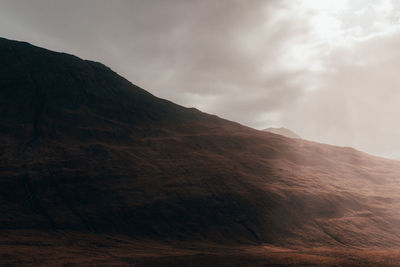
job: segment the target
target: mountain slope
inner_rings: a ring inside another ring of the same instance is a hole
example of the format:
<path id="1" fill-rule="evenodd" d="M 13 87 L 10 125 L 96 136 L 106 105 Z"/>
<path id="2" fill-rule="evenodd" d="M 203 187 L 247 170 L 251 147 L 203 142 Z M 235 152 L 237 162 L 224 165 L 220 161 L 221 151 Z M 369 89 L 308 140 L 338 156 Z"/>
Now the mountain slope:
<path id="1" fill-rule="evenodd" d="M 155 97 L 127 81 L 103 65 L 6 39 L 0 39 L 0 175 L 0 228 L 4 230 L 69 231 L 124 235 L 139 239 L 168 240 L 203 240 L 227 243 L 267 243 L 281 245 L 299 244 L 306 246 L 323 245 L 392 246 L 400 244 L 399 180 L 400 162 L 373 157 L 349 148 L 334 147 L 254 130 L 193 109 L 185 108 Z"/>

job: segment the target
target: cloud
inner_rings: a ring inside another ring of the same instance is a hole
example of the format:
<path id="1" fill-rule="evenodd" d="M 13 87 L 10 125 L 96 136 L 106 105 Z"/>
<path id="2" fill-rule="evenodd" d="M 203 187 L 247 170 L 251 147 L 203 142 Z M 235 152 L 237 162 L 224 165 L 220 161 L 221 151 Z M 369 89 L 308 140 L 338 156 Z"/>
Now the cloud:
<path id="1" fill-rule="evenodd" d="M 310 139 L 334 144 L 351 146 L 376 154 L 400 158 L 400 146 L 394 145 L 400 136 L 400 127 L 396 126 L 399 79 L 395 71 L 399 69 L 399 40 L 400 4 L 391 0 L 339 0 L 329 4 L 325 1 L 307 0 L 252 0 L 248 1 L 230 0 L 195 0 L 191 1 L 179 0 L 84 0 L 42 0 L 30 1 L 0 0 L 0 35 L 8 38 L 28 41 L 50 49 L 72 53 L 84 58 L 103 62 L 131 81 L 156 95 L 186 106 L 193 106 L 205 111 L 257 128 L 265 128 L 271 126 L 285 126 Z"/>
<path id="2" fill-rule="evenodd" d="M 262 122 L 258 124 L 258 114 L 274 110 L 281 104 L 294 100 L 302 89 L 293 87 L 292 83 L 299 71 L 281 72 L 275 67 L 280 64 L 281 56 L 284 51 L 282 44 L 287 43 L 303 31 L 308 31 L 300 24 L 293 23 L 293 19 L 285 10 L 280 1 L 189 1 L 112 1 L 97 0 L 79 1 L 60 1 L 40 0 L 35 2 L 29 1 L 2 1 L 3 20 L 11 21 L 15 31 L 10 37 L 30 41 L 43 46 L 76 54 L 80 56 L 104 62 L 129 79 L 157 95 L 187 106 L 199 107 L 206 111 L 253 126 L 262 126 Z"/>

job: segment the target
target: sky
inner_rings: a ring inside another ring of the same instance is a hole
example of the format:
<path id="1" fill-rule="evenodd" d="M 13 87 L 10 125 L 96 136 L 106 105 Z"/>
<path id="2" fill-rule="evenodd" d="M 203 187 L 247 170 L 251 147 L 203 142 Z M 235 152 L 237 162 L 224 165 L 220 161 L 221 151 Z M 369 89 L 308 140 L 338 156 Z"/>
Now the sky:
<path id="1" fill-rule="evenodd" d="M 0 37 L 26 41 L 48 49 L 70 53 L 83 58 L 102 62 L 124 77 L 155 95 L 188 107 L 195 107 L 203 111 L 258 129 L 270 127 L 287 127 L 306 139 L 341 146 L 349 146 L 379 156 L 400 159 L 400 1 L 390 0 L 158 0 L 0 0 Z"/>

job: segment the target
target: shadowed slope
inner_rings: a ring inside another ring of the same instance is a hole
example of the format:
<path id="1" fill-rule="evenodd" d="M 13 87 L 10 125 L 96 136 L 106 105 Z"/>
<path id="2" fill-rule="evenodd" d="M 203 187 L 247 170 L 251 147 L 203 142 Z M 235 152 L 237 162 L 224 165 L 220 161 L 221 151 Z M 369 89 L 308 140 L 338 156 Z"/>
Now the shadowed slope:
<path id="1" fill-rule="evenodd" d="M 73 56 L 49 51 L 23 43 L 0 39 L 0 134 L 1 138 L 0 163 L 0 229 L 71 230 L 81 232 L 109 233 L 162 240 L 203 240 L 223 242 L 265 242 L 275 244 L 385 246 L 398 245 L 400 241 L 399 185 L 400 163 L 370 156 L 351 149 L 324 145 L 297 139 L 291 139 L 251 129 L 193 109 L 185 108 L 155 97 L 130 83 L 99 63 L 84 61 Z"/>

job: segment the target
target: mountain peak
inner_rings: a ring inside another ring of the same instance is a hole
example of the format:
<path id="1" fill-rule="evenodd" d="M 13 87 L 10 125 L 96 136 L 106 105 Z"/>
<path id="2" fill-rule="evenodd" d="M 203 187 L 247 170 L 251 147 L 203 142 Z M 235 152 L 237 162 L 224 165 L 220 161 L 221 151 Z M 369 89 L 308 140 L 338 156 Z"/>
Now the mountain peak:
<path id="1" fill-rule="evenodd" d="M 263 130 L 264 131 L 269 132 L 291 138 L 296 138 L 301 139 L 301 137 L 292 131 L 286 128 L 280 127 L 282 128 L 275 128 L 271 127 Z"/>
<path id="2" fill-rule="evenodd" d="M 20 134 L 27 137 L 24 143 L 29 147 L 40 139 L 46 141 L 66 138 L 70 140 L 74 138 L 82 139 L 91 127 L 92 138 L 97 139 L 105 133 L 112 133 L 121 140 L 131 133 L 138 134 L 132 130 L 135 126 L 147 127 L 151 125 L 156 128 L 155 124 L 184 125 L 189 121 L 201 124 L 205 121 L 219 123 L 215 116 L 209 115 L 196 110 L 183 107 L 166 100 L 158 98 L 141 88 L 133 84 L 101 63 L 81 59 L 75 56 L 63 53 L 55 52 L 26 43 L 0 38 L 0 127 L 7 129 L 18 127 Z M 185 130 L 192 131 L 191 127 Z"/>

